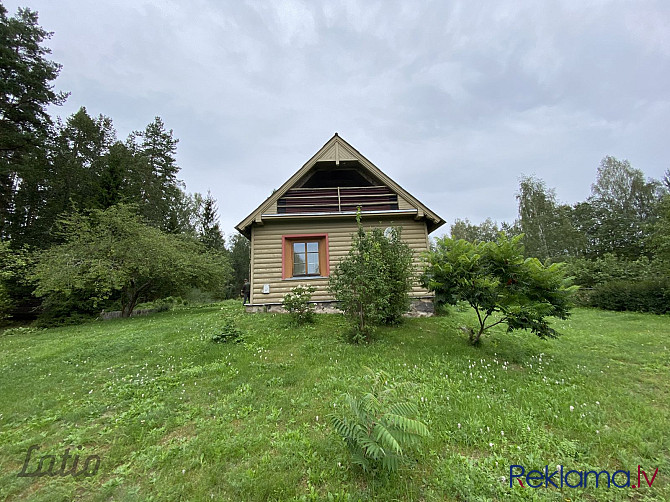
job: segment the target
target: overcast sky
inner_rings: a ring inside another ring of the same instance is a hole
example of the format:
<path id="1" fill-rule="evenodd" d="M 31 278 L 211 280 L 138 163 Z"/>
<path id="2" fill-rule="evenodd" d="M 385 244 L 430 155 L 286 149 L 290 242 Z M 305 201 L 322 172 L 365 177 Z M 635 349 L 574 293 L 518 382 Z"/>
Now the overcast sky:
<path id="1" fill-rule="evenodd" d="M 55 86 L 71 93 L 67 103 L 53 112 L 65 118 L 84 105 L 90 114 L 110 116 L 121 139 L 160 116 L 179 140 L 178 160 L 188 192 L 211 190 L 218 203 L 222 227 L 227 233 L 312 156 L 336 131 L 392 178 L 447 221 L 442 234 L 456 218 L 510 220 L 515 219 L 518 176 L 535 174 L 556 190 L 560 200 L 571 203 L 587 198 L 599 162 L 606 154 L 628 160 L 649 177 L 660 178 L 670 164 L 670 1 L 657 1 L 489 2 L 413 1 L 164 1 L 4 0 L 11 15 L 22 5 L 39 12 L 41 25 L 55 34 L 47 44 L 53 50 L 52 59 L 64 65 Z"/>

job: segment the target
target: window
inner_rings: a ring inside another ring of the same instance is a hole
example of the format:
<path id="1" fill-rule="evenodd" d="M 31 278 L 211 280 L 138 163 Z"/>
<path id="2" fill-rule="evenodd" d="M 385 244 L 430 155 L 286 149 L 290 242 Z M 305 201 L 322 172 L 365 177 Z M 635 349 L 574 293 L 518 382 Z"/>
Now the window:
<path id="1" fill-rule="evenodd" d="M 282 251 L 282 279 L 288 279 L 295 277 L 327 277 L 329 274 L 328 251 L 328 238 L 326 234 L 305 234 L 303 235 L 287 235 L 282 237 L 283 244 Z"/>

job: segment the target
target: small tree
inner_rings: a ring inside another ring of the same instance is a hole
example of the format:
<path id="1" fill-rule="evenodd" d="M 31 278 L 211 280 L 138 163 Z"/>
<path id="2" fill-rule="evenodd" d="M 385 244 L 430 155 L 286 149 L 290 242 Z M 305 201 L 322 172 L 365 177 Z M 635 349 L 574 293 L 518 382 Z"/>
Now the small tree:
<path id="1" fill-rule="evenodd" d="M 283 301 L 284 307 L 291 315 L 296 324 L 301 325 L 308 323 L 313 322 L 314 318 L 314 306 L 310 302 L 312 294 L 315 292 L 315 288 L 311 286 L 298 285 L 285 295 Z"/>
<path id="2" fill-rule="evenodd" d="M 91 212 L 89 216 L 73 215 L 63 222 L 68 237 L 65 243 L 45 251 L 37 264 L 34 277 L 38 284 L 35 295 L 42 296 L 82 297 L 95 303 L 110 299 L 120 300 L 123 317 L 129 317 L 140 299 L 151 301 L 161 297 L 183 293 L 194 286 L 216 292 L 231 273 L 226 255 L 207 252 L 205 246 L 187 237 L 166 234 L 155 228 L 144 224 L 130 206 L 114 206 L 104 211 L 96 210 Z"/>
<path id="3" fill-rule="evenodd" d="M 479 326 L 475 329 L 469 328 L 470 343 L 477 344 L 485 331 L 499 324 L 506 323 L 508 332 L 519 329 L 528 329 L 541 338 L 555 337 L 559 334 L 549 326 L 547 317 L 568 318 L 575 286 L 569 286 L 562 269 L 564 264 L 543 265 L 537 258 L 523 258 L 522 234 L 509 240 L 503 233 L 496 242 L 472 243 L 462 240 L 454 240 L 447 237 L 437 240 L 435 248 L 428 256 L 429 263 L 424 276 L 424 283 L 435 292 L 439 301 L 455 305 L 459 301 L 466 301 L 476 312 Z"/>
<path id="4" fill-rule="evenodd" d="M 330 277 L 329 288 L 331 292 L 340 303 L 340 307 L 351 321 L 354 329 L 352 341 L 361 342 L 369 340 L 375 325 L 394 323 L 398 322 L 409 307 L 409 293 L 413 281 L 412 249 L 401 240 L 401 230 L 393 227 L 387 231 L 377 228 L 367 231 L 362 228 L 359 212 L 357 216 L 358 233 L 354 236 L 352 246 L 347 256 L 343 258 Z"/>

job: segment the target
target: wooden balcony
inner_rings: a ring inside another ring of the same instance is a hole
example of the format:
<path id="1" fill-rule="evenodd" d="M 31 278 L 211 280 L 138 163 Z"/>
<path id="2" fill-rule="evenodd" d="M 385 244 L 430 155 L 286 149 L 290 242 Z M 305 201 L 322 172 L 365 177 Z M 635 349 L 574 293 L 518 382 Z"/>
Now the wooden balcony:
<path id="1" fill-rule="evenodd" d="M 356 211 L 359 206 L 362 212 L 371 211 L 398 210 L 398 196 L 386 186 L 369 186 L 367 187 L 344 187 L 322 188 L 294 188 L 287 191 L 285 195 L 276 201 L 278 214 L 313 213 L 331 213 Z"/>

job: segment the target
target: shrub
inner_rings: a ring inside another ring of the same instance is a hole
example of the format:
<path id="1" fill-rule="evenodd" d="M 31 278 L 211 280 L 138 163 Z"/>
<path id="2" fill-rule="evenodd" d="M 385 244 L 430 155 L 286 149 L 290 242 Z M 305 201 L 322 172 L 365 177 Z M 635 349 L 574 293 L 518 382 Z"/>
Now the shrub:
<path id="1" fill-rule="evenodd" d="M 12 306 L 11 300 L 4 284 L 0 283 L 0 322 L 4 319 L 9 316 L 9 312 Z"/>
<path id="2" fill-rule="evenodd" d="M 396 471 L 401 463 L 407 460 L 406 451 L 417 444 L 421 438 L 429 434 L 427 426 L 414 418 L 418 413 L 417 407 L 411 403 L 398 400 L 398 391 L 402 388 L 402 384 L 397 385 L 389 384 L 391 378 L 384 371 L 374 372 L 368 368 L 371 390 L 359 397 L 344 393 L 343 398 L 348 407 L 349 416 L 328 415 L 337 434 L 343 438 L 352 456 L 352 463 L 359 466 L 365 471 L 375 471 L 382 467 L 390 472 Z"/>
<path id="3" fill-rule="evenodd" d="M 315 313 L 314 312 L 314 305 L 310 303 L 311 297 L 315 290 L 313 286 L 298 285 L 285 295 L 283 301 L 284 307 L 291 315 L 296 324 L 301 325 L 313 322 Z"/>
<path id="4" fill-rule="evenodd" d="M 222 325 L 221 331 L 217 333 L 212 336 L 211 341 L 217 343 L 227 343 L 231 342 L 235 343 L 239 343 L 243 341 L 242 333 L 236 325 L 234 320 L 230 318 L 225 318 Z"/>
<path id="5" fill-rule="evenodd" d="M 567 318 L 572 304 L 572 297 L 576 288 L 569 286 L 564 276 L 561 264 L 544 265 L 535 258 L 524 259 L 524 250 L 521 241 L 523 235 L 508 239 L 502 232 L 497 242 L 485 242 L 473 243 L 463 240 L 456 240 L 446 237 L 437 240 L 435 248 L 428 256 L 429 263 L 424 276 L 424 283 L 435 292 L 438 299 L 454 306 L 460 301 L 466 301 L 477 314 L 478 326 L 473 329 L 468 327 L 470 343 L 477 344 L 485 331 L 499 324 L 506 323 L 508 332 L 519 329 L 529 330 L 541 338 L 554 337 L 559 335 L 549 324 L 548 317 Z"/>
<path id="6" fill-rule="evenodd" d="M 188 301 L 178 296 L 170 296 L 165 298 L 159 299 L 146 305 L 146 308 L 153 309 L 157 312 L 162 312 L 171 310 L 177 307 L 188 305 Z"/>
<path id="7" fill-rule="evenodd" d="M 657 314 L 664 314 L 670 312 L 670 281 L 666 279 L 658 279 L 654 280 L 630 281 L 611 281 L 596 287 L 589 295 L 589 302 L 591 306 L 607 310 L 649 312 Z"/>
<path id="8" fill-rule="evenodd" d="M 649 260 L 645 255 L 633 260 L 628 260 L 617 256 L 612 253 L 608 253 L 593 259 L 578 257 L 568 259 L 565 267 L 566 275 L 573 277 L 576 285 L 591 288 L 612 281 L 636 281 L 654 278 L 661 270 L 659 260 Z"/>
<path id="9" fill-rule="evenodd" d="M 1 332 L 4 335 L 10 336 L 21 335 L 26 335 L 38 333 L 43 330 L 33 327 L 19 326 L 21 327 L 15 327 L 9 328 Z"/>
<path id="10" fill-rule="evenodd" d="M 413 253 L 410 247 L 401 240 L 401 229 L 393 228 L 386 232 L 378 228 L 366 231 L 362 228 L 360 211 L 357 215 L 358 233 L 354 236 L 351 248 L 347 256 L 342 259 L 330 277 L 329 288 L 353 326 L 351 340 L 355 342 L 364 342 L 369 340 L 376 325 L 397 323 L 408 309 L 410 302 L 408 294 L 411 289 L 414 276 L 412 260 Z"/>

